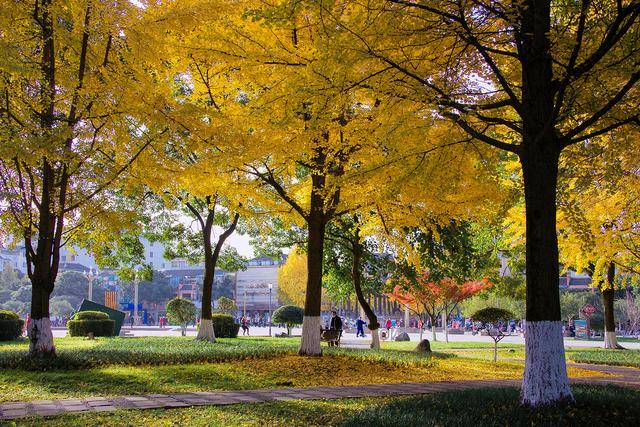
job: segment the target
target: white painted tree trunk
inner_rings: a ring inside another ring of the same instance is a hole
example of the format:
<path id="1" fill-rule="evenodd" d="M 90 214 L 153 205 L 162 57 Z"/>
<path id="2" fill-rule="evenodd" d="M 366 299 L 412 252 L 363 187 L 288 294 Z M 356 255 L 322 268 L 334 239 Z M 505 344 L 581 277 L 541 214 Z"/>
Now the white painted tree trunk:
<path id="1" fill-rule="evenodd" d="M 27 333 L 30 340 L 29 354 L 32 356 L 42 357 L 53 356 L 55 355 L 55 349 L 51 327 L 51 323 L 49 317 L 38 319 L 31 318 L 29 321 Z"/>
<path id="2" fill-rule="evenodd" d="M 432 339 L 433 341 L 437 341 L 436 330 L 436 328 L 434 324 L 433 323 L 431 327 L 432 335 Z"/>
<path id="3" fill-rule="evenodd" d="M 604 348 L 609 349 L 620 349 L 624 348 L 622 346 L 618 344 L 616 334 L 614 331 L 605 331 L 604 336 Z"/>
<path id="4" fill-rule="evenodd" d="M 447 320 L 446 309 L 444 313 L 443 311 L 442 318 L 443 328 L 445 336 L 445 340 L 447 343 L 449 342 L 447 322 L 448 318 Z"/>
<path id="5" fill-rule="evenodd" d="M 419 341 L 422 341 L 423 339 L 423 328 L 421 325 L 419 332 Z"/>
<path id="6" fill-rule="evenodd" d="M 320 343 L 321 317 L 319 316 L 304 316 L 303 320 L 302 337 L 299 352 L 300 355 L 315 356 L 322 356 L 322 351 Z"/>
<path id="7" fill-rule="evenodd" d="M 216 339 L 212 321 L 211 319 L 201 319 L 200 325 L 196 339 L 201 340 L 208 341 L 214 343 L 216 342 Z"/>
<path id="8" fill-rule="evenodd" d="M 521 400 L 522 404 L 535 407 L 555 403 L 562 400 L 573 400 L 573 396 L 570 388 L 567 374 L 561 321 L 527 321 L 525 325 L 525 349 L 526 353 L 525 364 L 525 370 L 521 394 Z"/>
<path id="9" fill-rule="evenodd" d="M 379 329 L 374 329 L 376 330 L 371 330 L 371 334 L 372 338 L 371 347 L 373 349 L 378 349 L 378 351 L 381 347 L 380 343 L 379 330 Z"/>

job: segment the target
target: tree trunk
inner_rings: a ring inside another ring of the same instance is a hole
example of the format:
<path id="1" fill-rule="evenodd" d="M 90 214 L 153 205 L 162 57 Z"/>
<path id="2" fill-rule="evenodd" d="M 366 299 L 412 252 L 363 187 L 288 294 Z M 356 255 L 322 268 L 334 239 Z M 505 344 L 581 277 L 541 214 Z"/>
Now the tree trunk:
<path id="1" fill-rule="evenodd" d="M 556 226 L 556 192 L 559 152 L 552 141 L 545 144 L 537 144 L 521 156 L 524 180 L 526 215 L 526 307 L 525 340 L 526 351 L 525 368 L 521 398 L 523 405 L 538 406 L 552 404 L 562 400 L 573 399 L 567 376 L 560 312 L 559 289 L 559 265 Z"/>
<path id="2" fill-rule="evenodd" d="M 434 342 L 437 341 L 436 328 L 436 320 L 435 316 L 429 316 L 430 321 L 431 325 L 432 339 Z"/>
<path id="3" fill-rule="evenodd" d="M 362 245 L 359 241 L 359 236 L 357 232 L 352 243 L 353 262 L 352 265 L 352 277 L 355 291 L 358 301 L 366 315 L 369 321 L 368 329 L 370 329 L 372 336 L 371 348 L 376 349 L 380 349 L 379 332 L 378 334 L 379 325 L 377 317 L 366 300 L 363 293 L 361 281 L 362 275 L 362 258 L 363 252 Z"/>
<path id="4" fill-rule="evenodd" d="M 49 314 L 50 291 L 47 289 L 54 287 L 38 282 L 32 282 L 32 293 L 30 317 L 27 332 L 30 341 L 29 354 L 30 357 L 44 358 L 51 358 L 56 356 Z"/>
<path id="5" fill-rule="evenodd" d="M 316 356 L 322 356 L 322 351 L 320 343 L 321 317 L 322 270 L 323 260 L 323 252 L 325 229 L 325 221 L 316 217 L 310 217 L 307 222 L 308 228 L 307 264 L 308 269 L 306 295 L 302 333 L 302 337 L 299 352 L 300 355 Z"/>
<path id="6" fill-rule="evenodd" d="M 217 262 L 218 253 L 212 252 L 211 235 L 213 220 L 213 213 L 209 212 L 207 219 L 206 226 L 201 230 L 203 234 L 204 252 L 204 264 L 205 264 L 203 281 L 202 296 L 201 319 L 196 339 L 212 342 L 216 341 L 212 320 L 212 291 L 215 274 L 215 266 Z"/>
<path id="7" fill-rule="evenodd" d="M 551 1 L 527 0 L 520 9 L 520 27 L 516 29 L 520 44 L 518 48 L 521 59 L 522 91 L 519 113 L 522 120 L 522 143 L 518 152 L 523 172 L 526 216 L 526 310 L 525 343 L 526 349 L 525 370 L 521 395 L 522 404 L 535 407 L 573 399 L 566 370 L 559 297 L 559 265 L 556 226 L 556 196 L 559 158 L 562 145 L 558 139 L 555 127 L 555 89 L 549 36 L 551 25 Z"/>
<path id="8" fill-rule="evenodd" d="M 448 330 L 448 324 L 447 326 L 448 321 L 448 317 L 446 311 L 447 313 L 446 307 L 444 311 L 442 314 L 442 319 L 443 327 L 445 338 L 445 342 L 449 343 Z"/>
<path id="9" fill-rule="evenodd" d="M 615 329 L 614 304 L 614 298 L 615 288 L 614 284 L 615 278 L 615 265 L 612 261 L 609 265 L 607 273 L 607 282 L 603 284 L 601 291 L 603 299 L 605 327 L 604 347 L 608 349 L 622 349 L 623 347 L 618 344 Z"/>
<path id="10" fill-rule="evenodd" d="M 203 239 L 205 255 L 205 269 L 203 281 L 203 286 L 202 309 L 200 327 L 196 339 L 212 342 L 216 342 L 215 332 L 213 327 L 212 318 L 212 291 L 215 278 L 215 270 L 220 253 L 226 239 L 234 232 L 239 218 L 239 214 L 235 214 L 232 222 L 229 226 L 219 237 L 214 249 L 212 252 L 211 235 L 215 212 L 213 209 L 208 212 L 207 220 L 203 229 Z"/>

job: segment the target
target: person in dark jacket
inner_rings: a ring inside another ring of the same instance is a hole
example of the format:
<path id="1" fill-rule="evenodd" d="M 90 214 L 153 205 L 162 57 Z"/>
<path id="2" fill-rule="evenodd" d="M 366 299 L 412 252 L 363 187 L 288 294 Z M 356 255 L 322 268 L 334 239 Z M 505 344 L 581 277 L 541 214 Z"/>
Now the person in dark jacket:
<path id="1" fill-rule="evenodd" d="M 365 337 L 364 329 L 365 321 L 363 321 L 361 317 L 358 317 L 356 324 L 357 330 L 356 337 Z"/>
<path id="2" fill-rule="evenodd" d="M 332 316 L 330 322 L 329 328 L 330 330 L 339 331 L 338 336 L 338 342 L 340 338 L 342 333 L 343 327 L 342 321 L 340 317 L 337 315 L 337 311 L 333 310 L 332 312 Z M 333 342 L 329 341 L 329 346 L 337 346 L 338 344 L 337 342 Z"/>

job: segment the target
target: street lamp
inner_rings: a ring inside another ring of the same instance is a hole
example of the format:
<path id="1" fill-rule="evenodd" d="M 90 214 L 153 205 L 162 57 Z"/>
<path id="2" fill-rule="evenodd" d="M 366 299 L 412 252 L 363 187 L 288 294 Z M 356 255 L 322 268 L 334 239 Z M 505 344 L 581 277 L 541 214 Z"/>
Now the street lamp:
<path id="1" fill-rule="evenodd" d="M 139 270 L 138 272 L 136 269 L 134 276 L 134 323 L 136 326 L 140 324 L 140 317 L 138 311 L 138 291 L 140 280 Z"/>
<path id="2" fill-rule="evenodd" d="M 272 298 L 272 294 L 273 284 L 269 282 L 268 286 L 269 292 L 269 335 L 271 338 L 272 334 L 272 308 L 271 304 Z"/>
<path id="3" fill-rule="evenodd" d="M 88 300 L 93 301 L 93 283 L 96 278 L 97 278 L 99 273 L 98 269 L 96 269 L 95 275 L 93 272 L 91 267 L 89 270 L 84 272 L 84 276 L 87 278 L 89 286 L 88 289 Z"/>

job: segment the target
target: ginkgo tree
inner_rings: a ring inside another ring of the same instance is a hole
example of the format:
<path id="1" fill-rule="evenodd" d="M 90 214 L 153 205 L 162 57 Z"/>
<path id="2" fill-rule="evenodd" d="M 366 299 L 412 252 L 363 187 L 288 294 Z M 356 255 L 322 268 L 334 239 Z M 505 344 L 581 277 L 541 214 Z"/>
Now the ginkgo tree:
<path id="1" fill-rule="evenodd" d="M 605 325 L 605 348 L 620 348 L 616 337 L 614 311 L 614 301 L 615 291 L 629 285 L 638 285 L 637 271 L 640 260 L 638 253 L 638 212 L 640 208 L 638 191 L 640 180 L 637 170 L 639 145 L 637 131 L 622 133 L 618 132 L 609 136 L 593 139 L 589 146 L 566 159 L 561 170 L 565 180 L 559 190 L 559 238 L 561 259 L 564 264 L 578 271 L 585 271 L 592 277 L 592 286 L 597 287 L 603 298 Z M 624 139 L 625 143 L 613 149 L 606 149 L 610 139 Z"/>
<path id="2" fill-rule="evenodd" d="M 527 294 L 525 370 L 521 400 L 524 405 L 538 406 L 573 398 L 566 371 L 559 304 L 558 282 L 559 270 L 556 228 L 556 194 L 560 156 L 567 147 L 582 145 L 594 138 L 638 123 L 638 88 L 640 51 L 636 48 L 640 28 L 640 0 L 555 2 L 550 0 L 500 1 L 429 1 L 387 0 L 379 2 L 346 2 L 333 9 L 331 3 L 319 2 L 317 7 L 325 13 L 326 27 L 344 29 L 334 40 L 338 49 L 362 52 L 362 84 L 384 93 L 393 90 L 398 97 L 414 100 L 437 111 L 440 117 L 447 118 L 475 141 L 509 153 L 518 159 L 522 170 L 526 211 Z"/>
<path id="3" fill-rule="evenodd" d="M 144 50 L 148 49 L 137 37 L 137 30 L 141 24 L 140 8 L 130 2 L 120 2 L 35 0 L 31 2 L 3 1 L 0 5 L 0 52 L 3 59 L 0 65 L 0 90 L 3 95 L 0 104 L 0 197 L 2 230 L 25 246 L 27 273 L 32 285 L 32 300 L 28 334 L 30 342 L 29 354 L 34 357 L 54 357 L 55 351 L 49 318 L 49 301 L 58 271 L 61 247 L 68 241 L 83 235 L 85 230 L 98 224 L 122 219 L 108 194 L 123 178 L 142 152 L 154 142 L 162 139 L 164 131 L 148 121 L 154 114 L 155 95 L 160 88 L 152 73 L 147 72 Z"/>

